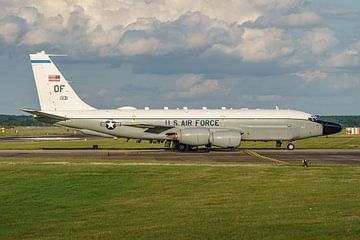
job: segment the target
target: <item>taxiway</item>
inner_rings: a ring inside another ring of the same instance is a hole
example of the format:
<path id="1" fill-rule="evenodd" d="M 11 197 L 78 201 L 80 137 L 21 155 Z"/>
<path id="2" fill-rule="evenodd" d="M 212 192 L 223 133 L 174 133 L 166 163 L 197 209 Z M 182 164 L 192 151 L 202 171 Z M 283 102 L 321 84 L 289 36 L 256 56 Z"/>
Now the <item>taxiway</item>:
<path id="1" fill-rule="evenodd" d="M 78 149 L 80 150 L 55 150 L 0 150 L 0 158 L 52 158 L 59 159 L 63 158 L 70 159 L 81 159 L 118 160 L 167 161 L 185 161 L 208 162 L 232 162 L 265 163 L 271 161 L 281 161 L 285 163 L 299 164 L 301 160 L 306 159 L 312 164 L 333 164 L 360 165 L 360 149 L 350 150 L 338 149 L 340 150 L 328 149 L 314 149 L 287 151 L 289 150 L 274 150 L 250 149 L 234 151 L 212 151 L 208 152 L 204 151 L 194 152 L 179 152 L 171 150 L 167 150 L 161 149 L 157 150 L 151 149 L 103 150 L 102 149 L 92 150 Z"/>

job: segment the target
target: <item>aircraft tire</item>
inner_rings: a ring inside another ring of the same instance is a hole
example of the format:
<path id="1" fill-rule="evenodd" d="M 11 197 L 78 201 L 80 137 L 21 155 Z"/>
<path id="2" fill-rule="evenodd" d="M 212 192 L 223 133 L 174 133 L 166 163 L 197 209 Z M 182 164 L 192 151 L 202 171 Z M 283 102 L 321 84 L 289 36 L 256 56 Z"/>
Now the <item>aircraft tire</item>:
<path id="1" fill-rule="evenodd" d="M 185 144 L 179 143 L 178 142 L 176 149 L 179 151 L 183 151 L 181 152 L 188 151 L 189 147 L 190 146 Z"/>
<path id="2" fill-rule="evenodd" d="M 290 150 L 294 150 L 295 149 L 295 145 L 292 143 L 290 143 L 287 145 L 287 149 Z"/>

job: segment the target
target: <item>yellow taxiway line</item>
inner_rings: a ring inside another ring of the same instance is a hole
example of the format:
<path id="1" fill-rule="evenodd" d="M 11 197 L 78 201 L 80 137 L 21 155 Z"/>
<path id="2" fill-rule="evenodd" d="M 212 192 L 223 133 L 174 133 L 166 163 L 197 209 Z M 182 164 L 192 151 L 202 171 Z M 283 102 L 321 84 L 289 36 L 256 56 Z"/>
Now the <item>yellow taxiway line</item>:
<path id="1" fill-rule="evenodd" d="M 289 163 L 280 160 L 264 156 L 254 151 L 250 150 L 244 150 L 245 153 L 251 156 L 255 156 L 254 157 L 270 161 L 274 162 L 278 164 L 287 164 Z"/>

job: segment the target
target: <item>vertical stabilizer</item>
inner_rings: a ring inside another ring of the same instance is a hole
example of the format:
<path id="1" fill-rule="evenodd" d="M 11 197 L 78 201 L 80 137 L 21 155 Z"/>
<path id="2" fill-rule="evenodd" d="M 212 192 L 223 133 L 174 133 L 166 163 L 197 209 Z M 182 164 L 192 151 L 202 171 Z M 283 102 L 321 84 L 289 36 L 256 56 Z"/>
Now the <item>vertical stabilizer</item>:
<path id="1" fill-rule="evenodd" d="M 45 52 L 41 52 L 34 54 L 30 54 L 30 58 L 34 76 L 38 94 L 40 105 L 42 111 L 55 111 L 78 110 L 91 110 L 95 109 L 82 101 L 69 84 L 63 76 L 49 57 Z"/>

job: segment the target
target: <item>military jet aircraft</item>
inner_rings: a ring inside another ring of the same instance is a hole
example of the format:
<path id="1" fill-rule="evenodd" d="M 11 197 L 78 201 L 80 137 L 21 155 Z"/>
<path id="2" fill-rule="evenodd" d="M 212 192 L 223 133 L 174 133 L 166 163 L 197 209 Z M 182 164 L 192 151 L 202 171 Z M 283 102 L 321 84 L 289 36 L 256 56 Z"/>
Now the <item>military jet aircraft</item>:
<path id="1" fill-rule="evenodd" d="M 333 134 L 342 130 L 339 124 L 320 120 L 315 116 L 301 111 L 273 109 L 228 109 L 224 108 L 218 109 L 189 109 L 185 107 L 181 109 L 170 109 L 166 107 L 162 109 L 137 109 L 133 107 L 123 107 L 116 109 L 97 109 L 89 105 L 82 100 L 78 96 L 50 58 L 55 55 L 47 54 L 43 51 L 35 54 L 30 54 L 30 58 L 40 103 L 40 110 L 26 109 L 21 109 L 41 120 L 50 121 L 57 125 L 78 129 L 84 133 L 104 137 L 110 137 L 156 141 L 164 141 L 167 148 L 171 146 L 180 151 L 186 151 L 199 146 L 215 146 L 223 148 L 239 148 L 242 141 L 275 141 L 277 147 L 281 147 L 282 142 L 287 142 L 287 149 L 292 150 L 296 147 L 293 141 L 317 136 Z"/>

